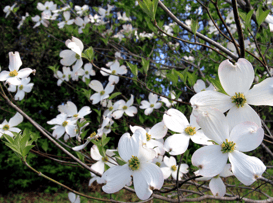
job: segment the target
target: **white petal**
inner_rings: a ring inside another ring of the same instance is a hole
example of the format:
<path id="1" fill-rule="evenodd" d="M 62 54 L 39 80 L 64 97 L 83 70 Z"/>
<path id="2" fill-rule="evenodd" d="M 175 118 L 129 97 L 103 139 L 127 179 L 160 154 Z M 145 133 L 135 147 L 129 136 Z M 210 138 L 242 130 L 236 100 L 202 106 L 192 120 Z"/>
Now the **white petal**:
<path id="1" fill-rule="evenodd" d="M 223 170 L 219 175 L 219 176 L 224 177 L 228 177 L 233 175 L 233 173 L 231 171 L 231 164 L 226 164 L 225 168 Z"/>
<path id="2" fill-rule="evenodd" d="M 109 76 L 109 75 L 111 72 L 111 70 L 105 68 L 101 68 L 101 69 L 100 73 L 104 76 Z"/>
<path id="3" fill-rule="evenodd" d="M 164 144 L 164 149 L 172 155 L 176 155 L 184 153 L 187 149 L 189 144 L 190 137 L 183 134 L 174 134 L 167 138 Z"/>
<path id="4" fill-rule="evenodd" d="M 146 100 L 143 100 L 142 102 L 141 100 L 141 104 L 140 109 L 145 109 L 150 107 L 150 103 Z"/>
<path id="5" fill-rule="evenodd" d="M 211 146 L 206 146 L 201 148 L 194 152 L 192 156 L 192 164 L 195 166 L 199 167 L 199 174 L 206 177 L 212 177 L 218 175 L 224 168 L 227 162 L 228 157 L 228 153 L 222 153 L 221 150 L 221 146 L 217 145 L 209 145 Z"/>
<path id="6" fill-rule="evenodd" d="M 121 118 L 124 113 L 124 110 L 117 110 L 113 112 L 112 115 L 114 119 L 118 119 Z"/>
<path id="7" fill-rule="evenodd" d="M 125 112 L 128 116 L 132 117 L 136 115 L 135 114 L 137 113 L 137 108 L 133 106 L 129 107 Z"/>
<path id="8" fill-rule="evenodd" d="M 130 134 L 128 133 L 124 133 L 126 134 L 123 134 L 119 141 L 118 146 L 118 151 L 120 156 L 124 161 L 128 162 L 132 157 L 133 156 L 138 156 L 139 152 L 139 142 L 136 138 L 135 136 L 130 136 Z"/>
<path id="9" fill-rule="evenodd" d="M 82 118 L 87 115 L 91 113 L 91 108 L 87 106 L 83 106 L 85 107 L 82 107 L 78 113 L 78 117 Z"/>
<path id="10" fill-rule="evenodd" d="M 100 102 L 101 101 L 101 97 L 100 93 L 97 93 L 93 94 L 90 98 L 91 101 L 92 99 L 92 104 L 96 104 Z"/>
<path id="11" fill-rule="evenodd" d="M 167 133 L 168 129 L 164 122 L 160 122 L 158 123 L 152 127 L 150 131 L 147 133 L 150 134 L 152 138 L 159 139 L 163 138 Z"/>
<path id="12" fill-rule="evenodd" d="M 206 86 L 204 81 L 200 79 L 198 79 L 196 83 L 195 83 L 193 87 L 195 92 L 197 92 L 195 93 L 201 92 L 201 91 L 206 89 Z"/>
<path id="13" fill-rule="evenodd" d="M 76 56 L 76 53 L 70 50 L 64 50 L 60 52 L 59 56 L 64 59 L 61 59 L 60 63 L 65 66 L 70 66 L 77 60 L 75 56 Z"/>
<path id="14" fill-rule="evenodd" d="M 109 82 L 106 87 L 105 90 L 105 94 L 109 95 L 110 94 L 112 93 L 115 87 L 115 85 L 113 85 Z"/>
<path id="15" fill-rule="evenodd" d="M 84 46 L 81 40 L 75 37 L 72 37 L 72 41 L 76 43 L 75 44 L 80 48 L 80 53 L 82 52 L 84 48 Z M 80 55 L 82 54 L 79 54 L 79 56 Z"/>
<path id="16" fill-rule="evenodd" d="M 73 203 L 74 203 L 74 202 L 76 199 L 76 195 L 74 193 L 70 192 L 68 194 L 69 200 Z M 38 2 L 38 4 L 39 4 L 39 3 Z M 38 6 L 38 5 L 37 4 L 37 6 Z"/>
<path id="17" fill-rule="evenodd" d="M 188 168 L 189 168 L 188 164 L 180 164 L 180 167 L 179 172 L 184 174 L 188 173 Z"/>
<path id="18" fill-rule="evenodd" d="M 18 76 L 17 77 L 21 78 L 25 78 L 29 76 L 33 71 L 33 70 L 29 68 L 25 68 L 19 71 L 18 72 Z"/>
<path id="19" fill-rule="evenodd" d="M 25 92 L 21 90 L 18 90 L 15 96 L 14 95 L 15 100 L 22 100 L 24 98 L 25 94 Z"/>
<path id="20" fill-rule="evenodd" d="M 196 120 L 199 125 L 202 129 L 205 135 L 212 140 L 218 143 L 219 144 L 229 138 L 229 128 L 227 120 L 223 113 L 222 113 L 216 109 L 211 108 L 206 112 L 204 112 L 199 114 Z"/>
<path id="21" fill-rule="evenodd" d="M 145 115 L 150 115 L 153 111 L 154 108 L 147 108 L 144 112 Z"/>
<path id="22" fill-rule="evenodd" d="M 59 126 L 53 131 L 52 136 L 55 137 L 57 139 L 58 139 L 64 134 L 65 130 L 66 129 L 62 126 Z"/>
<path id="23" fill-rule="evenodd" d="M 268 78 L 256 85 L 254 85 L 252 89 L 245 94 L 246 99 L 248 104 L 257 105 L 268 105 L 272 106 L 273 104 L 273 78 Z"/>
<path id="24" fill-rule="evenodd" d="M 235 144 L 236 142 L 235 149 L 239 151 L 246 152 L 251 151 L 255 149 L 262 143 L 264 136 L 264 130 L 261 128 L 257 126 L 258 125 L 252 122 L 246 121 L 235 126 L 232 130 L 230 136 L 230 141 L 233 141 Z"/>
<path id="25" fill-rule="evenodd" d="M 66 105 L 67 109 L 66 107 L 66 113 L 69 115 L 67 116 L 72 116 L 78 113 L 77 111 L 77 107 L 73 102 L 69 101 L 68 101 Z"/>
<path id="26" fill-rule="evenodd" d="M 164 114 L 163 119 L 163 120 L 168 129 L 172 130 L 172 131 L 181 133 L 184 132 L 186 126 L 190 124 L 189 123 L 187 119 L 183 113 L 175 109 L 170 109 Z"/>
<path id="27" fill-rule="evenodd" d="M 198 130 L 194 135 L 190 137 L 193 142 L 198 144 L 205 145 L 211 145 L 212 143 L 212 142 L 208 140 L 212 140 L 210 139 L 206 136 L 205 135 L 202 130 Z"/>
<path id="28" fill-rule="evenodd" d="M 22 64 L 21 58 L 20 57 L 19 52 L 14 52 L 16 53 L 10 52 L 9 53 L 9 70 L 11 71 L 16 70 L 17 72 Z"/>
<path id="29" fill-rule="evenodd" d="M 90 150 L 90 152 L 92 159 L 97 160 L 98 161 L 102 159 L 102 157 L 99 152 L 98 147 L 95 145 L 93 145 Z"/>
<path id="30" fill-rule="evenodd" d="M 0 74 L 0 81 L 4 81 L 8 79 L 7 78 L 9 77 L 9 73 L 11 72 L 6 71 L 2 71 Z"/>
<path id="31" fill-rule="evenodd" d="M 208 90 L 207 91 L 203 91 L 198 93 L 191 98 L 190 101 L 191 105 L 193 106 L 194 110 L 199 110 L 201 111 L 206 109 L 209 107 L 213 107 L 223 112 L 225 112 L 233 106 L 234 106 L 230 97 L 230 96 L 224 94 L 219 92 Z"/>
<path id="32" fill-rule="evenodd" d="M 131 176 L 133 172 L 130 170 L 127 164 L 120 166 L 114 166 L 110 168 L 102 175 L 102 179 L 105 179 L 106 185 L 103 186 L 102 189 L 104 192 L 109 193 L 114 193 L 120 190 L 131 180 Z"/>
<path id="33" fill-rule="evenodd" d="M 219 177 L 217 178 L 212 178 L 209 184 L 210 189 L 214 196 L 221 197 L 223 197 L 225 195 L 226 191 L 226 187 L 221 178 Z"/>
<path id="34" fill-rule="evenodd" d="M 151 104 L 155 104 L 156 103 L 158 99 L 158 95 L 151 93 L 149 95 L 149 101 Z"/>
<path id="35" fill-rule="evenodd" d="M 164 181 L 163 175 L 162 172 L 159 167 L 152 163 L 143 163 L 143 164 L 140 169 L 135 171 L 133 174 L 133 178 L 134 186 L 136 193 L 136 194 L 141 200 L 145 200 L 149 198 L 153 192 L 151 189 L 152 186 L 152 188 L 160 190 L 163 185 Z"/>
<path id="36" fill-rule="evenodd" d="M 169 178 L 170 174 L 171 176 L 172 170 L 169 168 L 171 167 L 162 167 L 161 170 L 163 174 L 163 178 L 165 179 Z"/>
<path id="37" fill-rule="evenodd" d="M 254 70 L 251 64 L 248 60 L 241 58 L 240 58 L 236 64 L 234 65 L 227 59 L 220 64 L 218 71 L 219 78 L 222 85 L 222 86 L 227 93 L 231 96 L 235 95 L 235 92 L 239 93 L 246 93 L 250 88 L 254 79 Z"/>
<path id="38" fill-rule="evenodd" d="M 126 102 L 126 106 L 131 106 L 133 104 L 134 100 L 134 95 L 131 94 L 131 95 L 130 99 Z"/>
<path id="39" fill-rule="evenodd" d="M 226 118 L 227 118 L 230 129 L 230 130 L 236 126 L 236 125 L 246 121 L 250 121 L 256 123 L 260 128 L 261 126 L 261 120 L 257 113 L 254 111 L 252 107 L 251 107 L 247 104 L 246 103 L 243 107 L 239 107 L 239 108 L 235 106 L 230 109 L 228 113 Z"/>
<path id="40" fill-rule="evenodd" d="M 255 182 L 257 178 L 261 177 L 261 176 L 266 169 L 266 167 L 261 160 L 255 157 L 246 155 L 236 150 L 234 152 L 230 153 L 229 154 L 229 158 L 232 168 L 233 173 L 239 181 L 246 185 L 250 185 L 254 182 Z"/>
<path id="41" fill-rule="evenodd" d="M 19 113 L 17 112 L 9 121 L 9 126 L 13 127 L 19 125 L 23 120 L 23 116 Z"/>
<path id="42" fill-rule="evenodd" d="M 89 85 L 90 88 L 97 92 L 101 92 L 103 89 L 104 91 L 104 89 L 100 81 L 96 80 L 92 80 Z"/>
<path id="43" fill-rule="evenodd" d="M 104 164 L 105 163 L 101 160 L 97 162 L 91 166 L 91 170 L 92 169 L 97 172 L 101 174 L 103 173 L 105 168 Z"/>

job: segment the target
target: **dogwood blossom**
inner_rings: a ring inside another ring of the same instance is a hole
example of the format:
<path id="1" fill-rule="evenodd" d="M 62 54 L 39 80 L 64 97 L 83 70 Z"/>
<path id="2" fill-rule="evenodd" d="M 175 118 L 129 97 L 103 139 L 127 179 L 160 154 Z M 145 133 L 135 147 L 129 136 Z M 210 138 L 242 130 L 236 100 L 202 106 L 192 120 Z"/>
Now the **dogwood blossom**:
<path id="1" fill-rule="evenodd" d="M 172 176 L 172 177 L 175 181 L 177 178 L 177 174 L 178 166 L 174 157 L 171 156 L 169 159 L 166 155 L 164 158 L 164 161 L 165 167 L 161 167 L 161 169 L 163 173 L 164 179 L 167 179 L 171 174 Z M 180 164 L 180 166 L 178 174 L 178 180 L 181 180 L 184 174 L 188 173 L 188 168 L 190 167 L 186 164 Z"/>
<path id="2" fill-rule="evenodd" d="M 0 124 L 0 136 L 1 138 L 3 134 L 6 134 L 12 137 L 14 136 L 12 132 L 18 133 L 22 130 L 19 130 L 21 129 L 14 127 L 20 124 L 23 120 L 23 116 L 19 113 L 17 112 L 7 123 L 7 120 L 4 120 L 2 124 Z"/>
<path id="3" fill-rule="evenodd" d="M 84 75 L 82 77 L 83 82 L 87 81 L 86 80 L 86 79 L 90 79 L 90 75 L 93 76 L 97 75 L 96 74 L 95 71 L 94 71 L 91 63 L 88 63 L 84 65 Z"/>
<path id="4" fill-rule="evenodd" d="M 34 83 L 28 83 L 30 82 L 30 78 L 28 78 L 30 77 L 24 78 L 20 81 L 22 82 L 17 86 L 11 84 L 8 89 L 11 92 L 16 92 L 17 89 L 17 92 L 14 97 L 16 101 L 17 100 L 22 100 L 24 98 L 25 94 L 25 92 L 29 93 L 32 90 Z"/>
<path id="5" fill-rule="evenodd" d="M 10 84 L 15 85 L 19 85 L 21 84 L 21 80 L 20 79 L 28 77 L 30 74 L 35 72 L 36 71 L 29 68 L 25 68 L 19 71 L 19 69 L 22 64 L 21 58 L 20 57 L 19 52 L 14 52 L 16 53 L 10 52 L 9 53 L 9 70 L 11 71 L 2 71 L 0 74 L 0 81 L 5 81 Z"/>
<path id="6" fill-rule="evenodd" d="M 46 27 L 48 27 L 49 23 L 50 22 L 46 19 L 44 14 L 42 13 L 41 17 L 38 15 L 35 16 L 31 18 L 32 20 L 33 21 L 37 23 L 32 27 L 35 28 L 37 27 L 40 26 L 40 24 L 42 24 Z"/>
<path id="7" fill-rule="evenodd" d="M 117 19 L 119 20 L 128 21 L 132 21 L 131 17 L 127 17 L 126 15 L 126 11 L 125 13 L 124 11 L 122 17 L 120 12 L 117 12 Z"/>
<path id="8" fill-rule="evenodd" d="M 197 117 L 197 122 L 202 128 L 205 134 L 217 144 L 203 147 L 194 152 L 192 156 L 192 164 L 200 168 L 198 174 L 207 177 L 212 177 L 221 173 L 224 169 L 228 160 L 231 163 L 233 175 L 241 182 L 246 185 L 250 185 L 260 177 L 266 169 L 266 167 L 261 160 L 255 157 L 246 155 L 241 152 L 248 152 L 257 148 L 261 143 L 263 141 L 264 133 L 263 129 L 253 122 L 247 121 L 239 124 L 232 128 L 228 125 L 228 121 L 224 114 L 218 110 L 210 107 L 209 111 L 200 112 Z"/>
<path id="9" fill-rule="evenodd" d="M 272 87 L 273 83 L 273 78 L 268 78 L 258 84 L 254 85 L 252 89 L 250 89 L 254 78 L 254 70 L 250 62 L 245 59 L 240 58 L 237 63 L 233 64 L 227 60 L 223 61 L 220 65 L 218 71 L 220 82 L 223 88 L 227 94 L 222 93 L 214 91 L 203 91 L 198 93 L 191 98 L 190 102 L 195 110 L 203 110 L 211 106 L 216 108 L 223 112 L 229 111 L 227 115 L 228 121 L 231 128 L 240 123 L 246 121 L 250 121 L 254 122 L 259 126 L 261 126 L 261 121 L 258 115 L 249 105 L 272 105 L 273 101 Z"/>
<path id="10" fill-rule="evenodd" d="M 125 65 L 121 65 L 120 67 L 120 65 L 118 61 L 119 60 L 115 60 L 110 66 L 110 70 L 105 68 L 101 68 L 101 71 L 100 71 L 103 76 L 108 76 L 109 76 L 109 80 L 109 82 L 113 84 L 117 84 L 119 81 L 119 77 L 115 75 L 123 75 L 127 73 L 127 69 Z M 113 74 L 114 75 L 110 75 L 110 77 L 109 74 Z"/>
<path id="11" fill-rule="evenodd" d="M 105 99 L 109 97 L 109 93 L 110 95 L 113 91 L 115 86 L 113 85 L 109 82 L 105 88 L 104 90 L 102 83 L 97 80 L 92 80 L 89 85 L 90 88 L 97 92 L 98 93 L 93 94 L 90 98 L 91 101 L 92 99 L 92 104 L 96 104 Z"/>
<path id="12" fill-rule="evenodd" d="M 91 113 L 92 112 L 89 106 L 85 106 L 80 109 L 78 112 L 77 107 L 74 103 L 70 101 L 69 101 L 63 106 L 58 106 L 58 109 L 61 109 L 62 113 L 65 113 L 67 116 L 77 120 L 84 117 L 85 116 Z"/>
<path id="13" fill-rule="evenodd" d="M 70 69 L 70 67 L 67 67 L 63 66 L 63 72 L 59 71 L 58 70 L 56 74 L 54 74 L 54 78 L 55 77 L 58 79 L 57 84 L 58 86 L 62 86 L 61 85 L 63 81 L 67 81 L 68 83 L 69 79 L 69 75 L 73 74 L 72 73 Z"/>
<path id="14" fill-rule="evenodd" d="M 134 97 L 131 93 L 131 97 L 130 100 L 128 100 L 125 104 L 125 101 L 124 100 L 120 100 L 115 103 L 114 105 L 114 109 L 116 109 L 113 113 L 113 115 L 112 113 L 113 118 L 117 119 L 121 118 L 124 113 L 129 116 L 132 117 L 137 113 L 137 108 L 134 106 L 132 106 L 134 101 Z"/>
<path id="15" fill-rule="evenodd" d="M 79 34 L 84 32 L 81 30 L 84 29 L 87 23 L 88 24 L 90 22 L 90 18 L 87 16 L 85 16 L 84 19 L 83 19 L 79 17 L 78 16 L 75 20 L 75 24 L 79 26 L 80 26 L 78 30 L 78 32 Z"/>
<path id="16" fill-rule="evenodd" d="M 151 93 L 149 93 L 149 101 L 145 100 L 141 101 L 141 105 L 140 107 L 141 109 L 145 109 L 144 114 L 147 115 L 151 114 L 152 113 L 154 109 L 159 109 L 162 105 L 162 103 L 156 101 L 158 101 L 158 95 Z"/>
<path id="17" fill-rule="evenodd" d="M 47 0 L 45 3 L 46 4 L 43 4 L 39 2 L 38 1 L 37 8 L 38 10 L 43 11 L 43 14 L 50 15 L 51 15 L 51 11 L 56 10 L 57 6 L 53 1 L 48 2 Z"/>
<path id="18" fill-rule="evenodd" d="M 171 100 L 167 99 L 167 98 L 160 96 L 160 100 L 165 103 L 166 106 L 169 107 L 170 107 L 176 104 L 178 102 Z M 171 91 L 169 97 L 172 99 L 176 99 L 176 96 L 174 91 Z M 183 100 L 179 98 L 176 100 L 181 101 Z"/>
<path id="19" fill-rule="evenodd" d="M 17 29 L 20 29 L 26 19 L 29 15 L 29 14 L 27 11 L 24 17 L 23 15 L 20 21 L 18 27 L 17 25 Z"/>
<path id="20" fill-rule="evenodd" d="M 87 5 L 85 5 L 81 7 L 76 5 L 75 8 L 76 12 L 77 10 L 77 15 L 78 13 L 81 17 L 84 13 L 84 12 L 89 10 L 89 6 Z"/>
<path id="21" fill-rule="evenodd" d="M 13 11 L 14 7 L 18 4 L 16 3 L 14 3 L 10 8 L 9 4 L 8 6 L 4 6 L 6 7 L 3 9 L 4 14 L 5 12 L 6 14 L 5 18 L 7 18 L 11 11 Z"/>
<path id="22" fill-rule="evenodd" d="M 63 21 L 59 23 L 58 22 L 58 27 L 61 29 L 62 28 L 66 25 L 70 25 L 74 23 L 74 19 L 71 19 L 70 21 L 70 15 L 71 15 L 70 11 L 67 11 L 63 12 L 63 15 L 65 19 L 65 21 Z"/>
<path id="23" fill-rule="evenodd" d="M 131 182 L 131 177 L 133 177 L 133 181 L 134 187 L 136 194 L 141 200 L 145 200 L 149 198 L 153 192 L 154 189 L 160 189 L 163 185 L 164 180 L 162 172 L 158 166 L 151 162 L 155 156 L 155 152 L 151 149 L 144 148 L 141 143 L 141 141 L 137 138 L 136 134 L 141 132 L 136 131 L 132 137 L 127 133 L 123 134 L 119 141 L 118 146 L 118 150 L 120 157 L 127 163 L 121 166 L 114 166 L 110 168 L 102 175 L 102 179 L 104 179 L 106 184 L 102 188 L 104 192 L 109 193 L 114 193 L 120 190 L 127 184 Z"/>

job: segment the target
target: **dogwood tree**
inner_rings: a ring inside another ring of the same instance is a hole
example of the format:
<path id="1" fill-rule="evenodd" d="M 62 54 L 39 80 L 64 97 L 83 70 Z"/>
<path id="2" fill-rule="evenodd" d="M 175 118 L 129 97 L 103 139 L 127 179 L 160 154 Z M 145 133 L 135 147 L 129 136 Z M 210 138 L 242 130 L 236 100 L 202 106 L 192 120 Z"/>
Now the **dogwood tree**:
<path id="1" fill-rule="evenodd" d="M 102 185 L 102 191 L 111 194 L 123 189 L 136 193 L 137 197 L 142 200 L 158 199 L 171 202 L 198 201 L 209 199 L 230 201 L 263 202 L 273 201 L 270 191 L 273 186 L 272 170 L 273 146 L 273 137 L 271 127 L 273 99 L 273 85 L 272 72 L 273 68 L 272 21 L 273 7 L 271 1 L 241 0 L 204 0 L 188 1 L 132 0 L 91 2 L 87 4 L 61 0 L 62 1 L 36 1 L 31 5 L 20 4 L 16 1 L 7 3 L 3 8 L 7 21 L 3 22 L 3 34 L 5 42 L 2 55 L 6 60 L 1 63 L 0 82 L 0 94 L 3 102 L 3 122 L 0 127 L 0 132 L 3 143 L 17 154 L 29 169 L 73 192 L 68 194 L 71 202 L 79 202 L 79 195 L 92 199 L 98 198 L 83 194 L 39 171 L 30 165 L 29 153 L 43 154 L 46 150 L 39 140 L 47 140 L 69 157 L 68 164 L 76 163 L 91 173 L 90 185 L 95 181 Z M 55 154 L 47 154 L 48 158 L 53 158 Z M 54 158 L 58 164 L 64 160 Z M 22 65 L 30 68 L 19 69 Z M 98 199 L 105 202 L 114 200 Z M 250 196 L 253 192 L 260 195 Z M 203 183 L 198 181 L 211 180 Z"/>

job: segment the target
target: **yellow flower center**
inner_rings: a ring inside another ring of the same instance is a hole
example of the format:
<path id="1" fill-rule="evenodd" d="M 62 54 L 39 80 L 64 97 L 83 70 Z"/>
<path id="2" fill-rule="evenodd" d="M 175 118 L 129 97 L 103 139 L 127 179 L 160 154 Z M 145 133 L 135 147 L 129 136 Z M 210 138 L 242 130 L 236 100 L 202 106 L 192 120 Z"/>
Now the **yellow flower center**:
<path id="1" fill-rule="evenodd" d="M 189 126 L 189 128 L 188 126 L 185 130 L 185 133 L 192 136 L 192 135 L 196 134 L 196 128 L 194 127 Z"/>
<path id="2" fill-rule="evenodd" d="M 102 157 L 102 161 L 105 162 L 106 162 L 110 159 L 106 156 L 104 157 Z"/>
<path id="3" fill-rule="evenodd" d="M 151 104 L 150 107 L 153 108 L 154 106 L 154 104 Z"/>
<path id="4" fill-rule="evenodd" d="M 7 124 L 3 126 L 3 129 L 4 131 L 9 130 L 9 124 L 8 126 Z"/>
<path id="5" fill-rule="evenodd" d="M 178 170 L 177 169 L 177 168 L 174 164 L 172 167 L 171 165 L 171 170 L 174 171 Z"/>
<path id="6" fill-rule="evenodd" d="M 109 106 L 109 111 L 112 111 L 113 109 L 112 105 L 110 108 Z"/>
<path id="7" fill-rule="evenodd" d="M 65 120 L 62 124 L 63 127 L 67 126 L 68 122 L 66 121 Z"/>
<path id="8" fill-rule="evenodd" d="M 132 157 L 129 161 L 129 165 L 130 169 L 134 171 L 134 170 L 138 170 L 140 166 L 139 167 L 140 163 L 139 160 L 137 156 L 133 156 L 132 154 Z"/>
<path id="9" fill-rule="evenodd" d="M 243 107 L 246 102 L 246 99 L 243 93 L 235 93 L 235 96 L 232 96 L 232 103 L 236 103 L 234 104 L 238 107 L 236 108 Z"/>
<path id="10" fill-rule="evenodd" d="M 23 90 L 23 85 L 20 85 L 19 88 L 19 90 Z"/>
<path id="11" fill-rule="evenodd" d="M 123 110 L 127 110 L 129 108 L 127 106 L 123 106 Z"/>
<path id="12" fill-rule="evenodd" d="M 73 117 L 78 117 L 78 114 L 74 114 Z"/>
<path id="13" fill-rule="evenodd" d="M 156 164 L 159 168 L 161 165 L 161 163 L 160 162 L 156 162 Z"/>
<path id="14" fill-rule="evenodd" d="M 229 142 L 226 138 L 226 142 L 223 142 L 221 145 L 222 149 L 220 150 L 224 153 L 233 152 L 235 150 L 235 146 L 236 144 L 231 141 Z"/>
<path id="15" fill-rule="evenodd" d="M 151 139 L 151 135 L 147 133 L 146 132 L 146 137 L 147 141 L 150 141 Z"/>
<path id="16" fill-rule="evenodd" d="M 18 75 L 18 72 L 15 70 L 14 70 L 10 72 L 9 75 L 10 77 L 14 77 Z"/>
<path id="17" fill-rule="evenodd" d="M 91 139 L 92 137 L 96 136 L 96 132 L 93 132 L 90 136 Z"/>
<path id="18" fill-rule="evenodd" d="M 113 69 L 112 74 L 116 74 L 116 70 L 114 70 Z"/>
<path id="19" fill-rule="evenodd" d="M 104 95 L 105 93 L 105 91 L 101 91 L 100 94 L 100 95 Z"/>

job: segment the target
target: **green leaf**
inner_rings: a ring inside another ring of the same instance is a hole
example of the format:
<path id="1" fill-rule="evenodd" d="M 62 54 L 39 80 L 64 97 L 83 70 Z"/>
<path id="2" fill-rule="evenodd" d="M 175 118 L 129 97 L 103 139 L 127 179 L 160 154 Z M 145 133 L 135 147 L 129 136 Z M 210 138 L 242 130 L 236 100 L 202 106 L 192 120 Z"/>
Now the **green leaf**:
<path id="1" fill-rule="evenodd" d="M 6 134 L 3 134 L 4 138 L 10 143 L 12 143 L 10 144 L 14 143 L 14 139 L 10 136 Z"/>
<path id="2" fill-rule="evenodd" d="M 193 73 L 189 73 L 189 71 L 187 75 L 188 75 L 188 79 L 187 80 L 191 88 L 196 82 L 197 78 L 197 74 Z"/>
<path id="3" fill-rule="evenodd" d="M 83 52 L 85 53 L 82 53 L 82 57 L 88 59 L 90 62 L 93 61 L 94 57 L 94 52 L 93 47 L 90 47 Z"/>
<path id="4" fill-rule="evenodd" d="M 41 145 L 42 148 L 46 153 L 48 149 L 48 143 L 46 139 L 44 139 Z"/>
<path id="5" fill-rule="evenodd" d="M 91 89 L 87 90 L 83 88 L 80 89 L 82 90 L 85 97 L 87 97 L 88 101 L 90 99 L 92 91 Z"/>
<path id="6" fill-rule="evenodd" d="M 195 36 L 199 26 L 198 20 L 195 20 L 191 19 L 191 29 L 194 35 Z"/>
<path id="7" fill-rule="evenodd" d="M 138 75 L 138 70 L 137 65 L 134 65 L 128 62 L 126 62 L 127 66 L 130 68 L 132 73 L 136 76 Z"/>
<path id="8" fill-rule="evenodd" d="M 172 69 L 171 72 L 166 75 L 167 79 L 171 81 L 172 81 L 173 85 L 176 86 L 178 81 L 178 75 L 176 74 L 174 69 Z"/>
<path id="9" fill-rule="evenodd" d="M 174 70 L 175 74 L 176 74 L 180 77 L 181 81 L 186 81 L 184 79 L 184 75 L 176 70 Z"/>
<path id="10" fill-rule="evenodd" d="M 116 92 L 112 94 L 111 95 L 108 99 L 110 100 L 116 97 L 118 97 L 116 96 L 123 94 L 120 92 Z"/>
<path id="11" fill-rule="evenodd" d="M 117 163 L 121 166 L 127 163 L 119 157 L 116 157 L 116 159 Z"/>
<path id="12" fill-rule="evenodd" d="M 246 16 L 247 16 L 244 12 L 240 11 L 239 10 L 239 14 L 242 19 L 246 22 Z"/>
<path id="13" fill-rule="evenodd" d="M 48 68 L 52 70 L 54 73 L 54 74 L 57 73 L 57 72 L 59 68 L 57 65 L 57 64 L 53 66 L 48 66 Z"/>
<path id="14" fill-rule="evenodd" d="M 84 155 L 80 152 L 75 151 L 76 153 L 76 154 L 81 161 L 84 162 Z"/>
<path id="15" fill-rule="evenodd" d="M 217 90 L 217 91 L 227 95 L 227 94 L 223 88 L 218 77 L 214 78 L 216 79 L 210 77 L 208 78 L 209 82 L 211 82 L 213 85 Z"/>
<path id="16" fill-rule="evenodd" d="M 268 11 L 265 11 L 261 14 L 257 20 L 258 24 L 261 25 L 264 21 L 268 15 L 270 11 L 271 10 L 266 10 Z"/>
<path id="17" fill-rule="evenodd" d="M 245 18 L 246 29 L 247 28 L 251 28 L 251 18 L 253 14 L 254 10 L 253 8 L 253 10 L 249 11 Z"/>
<path id="18" fill-rule="evenodd" d="M 19 149 L 18 149 L 16 145 L 9 143 L 5 142 L 6 146 L 7 146 L 15 152 L 21 155 L 21 153 Z"/>
<path id="19" fill-rule="evenodd" d="M 107 47 L 108 44 L 108 38 L 101 38 L 101 39 Z"/>
<path id="20" fill-rule="evenodd" d="M 101 141 L 102 143 L 103 148 L 108 142 L 109 142 L 111 138 L 110 137 L 106 137 L 105 133 L 103 133 Z"/>
<path id="21" fill-rule="evenodd" d="M 22 156 L 25 157 L 34 146 L 35 145 L 29 145 L 25 147 L 24 148 L 22 151 Z"/>
<path id="22" fill-rule="evenodd" d="M 141 61 L 142 67 L 143 69 L 146 74 L 147 74 L 147 73 L 149 69 L 149 61 L 143 58 L 142 59 L 142 63 Z"/>

